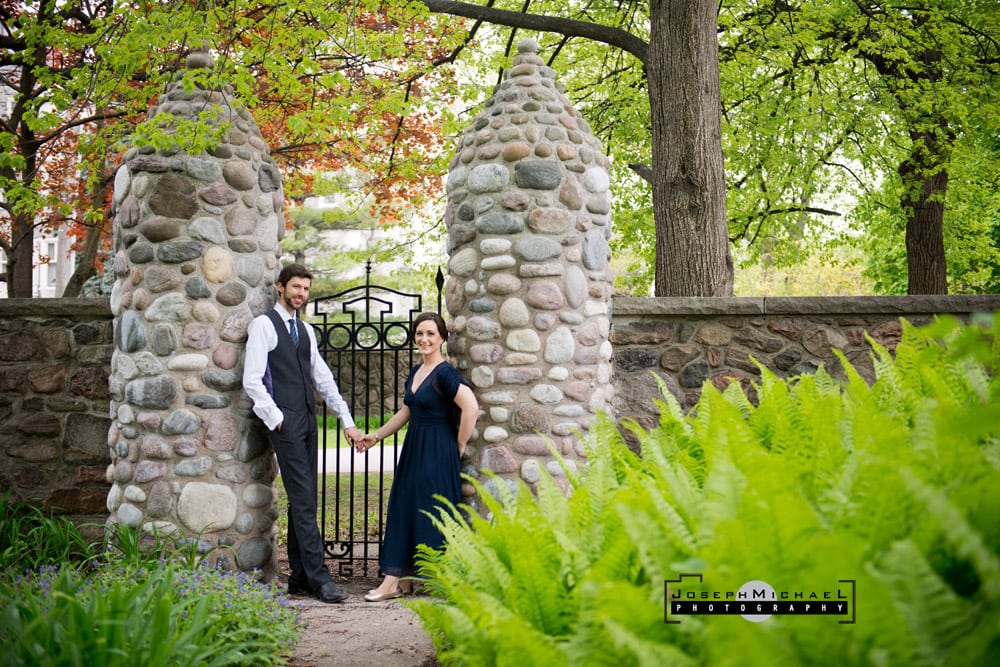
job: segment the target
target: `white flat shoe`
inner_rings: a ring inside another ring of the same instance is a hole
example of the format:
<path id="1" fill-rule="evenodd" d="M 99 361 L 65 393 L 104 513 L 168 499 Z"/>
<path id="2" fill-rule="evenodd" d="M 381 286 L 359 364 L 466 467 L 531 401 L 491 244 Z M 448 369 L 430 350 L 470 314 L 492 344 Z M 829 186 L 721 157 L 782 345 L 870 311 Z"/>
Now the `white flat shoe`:
<path id="1" fill-rule="evenodd" d="M 377 602 L 384 601 L 396 598 L 403 597 L 404 594 L 398 586 L 394 591 L 387 593 L 379 593 L 375 589 L 364 596 L 364 599 L 369 602 Z"/>

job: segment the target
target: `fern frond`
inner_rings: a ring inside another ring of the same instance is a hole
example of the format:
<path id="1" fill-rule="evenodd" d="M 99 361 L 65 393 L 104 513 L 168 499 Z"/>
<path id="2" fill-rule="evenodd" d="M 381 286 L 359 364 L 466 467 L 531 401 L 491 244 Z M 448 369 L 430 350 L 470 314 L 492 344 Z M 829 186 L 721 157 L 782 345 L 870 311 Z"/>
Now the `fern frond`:
<path id="1" fill-rule="evenodd" d="M 623 480 L 629 471 L 640 467 L 640 458 L 628 448 L 621 433 L 617 427 L 609 429 L 606 424 L 614 422 L 604 412 L 598 412 L 595 425 L 583 441 L 586 457 L 589 462 L 604 460 L 610 462 L 618 480 Z M 622 426 L 633 434 L 641 441 L 647 431 L 633 420 L 623 420 Z"/>
<path id="2" fill-rule="evenodd" d="M 695 529 L 695 542 L 703 548 L 711 544 L 719 524 L 737 518 L 747 479 L 731 461 L 720 457 L 716 459 L 704 482 L 703 493 L 704 499 L 701 515 Z"/>
<path id="3" fill-rule="evenodd" d="M 701 507 L 703 500 L 700 491 L 683 472 L 677 471 L 679 474 L 667 476 L 677 482 L 669 486 L 673 502 L 661 493 L 651 490 L 648 497 L 659 518 L 664 529 L 675 549 L 686 557 L 694 556 L 698 551 L 698 545 L 695 535 L 697 517 L 701 515 Z M 677 502 L 678 496 L 683 496 L 683 501 Z"/>
<path id="4" fill-rule="evenodd" d="M 659 642 L 647 639 L 637 632 L 628 624 L 607 620 L 605 626 L 620 656 L 628 655 L 634 659 L 634 664 L 644 667 L 662 667 L 666 665 L 681 667 L 692 666 L 701 663 L 671 644 Z"/>
<path id="5" fill-rule="evenodd" d="M 581 485 L 581 473 L 577 470 L 575 466 L 569 464 L 561 452 L 549 438 L 545 436 L 544 441 L 551 457 L 555 460 L 560 467 L 564 475 L 570 483 L 571 487 L 575 487 Z M 584 436 L 577 430 L 576 435 L 581 438 Z"/>
<path id="6" fill-rule="evenodd" d="M 598 582 L 617 581 L 637 584 L 648 579 L 643 579 L 635 548 L 616 513 L 609 513 L 603 523 L 604 532 L 601 541 L 601 548 L 598 556 L 583 570 L 579 586 L 588 581 Z"/>
<path id="7" fill-rule="evenodd" d="M 755 408 L 743 390 L 741 385 L 737 382 L 732 382 L 727 386 L 723 392 L 723 396 L 729 403 L 734 406 L 745 420 L 754 412 Z"/>
<path id="8" fill-rule="evenodd" d="M 412 610 L 417 614 L 424 629 L 434 646 L 436 660 L 443 665 L 471 665 L 493 664 L 496 658 L 495 653 L 496 645 L 492 638 L 481 631 L 473 619 L 457 606 L 445 604 L 427 599 L 403 600 L 404 605 Z"/>
<path id="9" fill-rule="evenodd" d="M 510 583 L 503 598 L 506 606 L 522 620 L 544 634 L 556 637 L 564 636 L 570 632 L 577 605 L 572 604 L 571 593 L 564 584 L 564 579 L 559 551 L 559 544 L 551 533 L 537 533 L 531 534 L 523 533 L 519 536 L 510 536 L 520 556 L 513 563 Z"/>
<path id="10" fill-rule="evenodd" d="M 620 520 L 636 552 L 638 561 L 645 571 L 645 576 L 650 579 L 656 579 L 659 572 L 669 563 L 678 560 L 673 544 L 657 518 L 650 513 L 637 508 L 635 500 L 630 500 L 620 511 Z"/>
<path id="11" fill-rule="evenodd" d="M 950 648 L 959 643 L 962 638 L 974 625 L 973 610 L 971 606 L 959 598 L 940 578 L 911 541 L 902 540 L 893 544 L 873 572 L 891 591 L 894 604 L 906 622 L 910 630 L 914 653 L 912 664 L 946 665 Z"/>
<path id="12" fill-rule="evenodd" d="M 842 525 L 848 516 L 852 515 L 856 510 L 854 488 L 858 478 L 859 467 L 861 463 L 862 455 L 845 456 L 837 473 L 828 477 L 825 484 L 816 501 L 817 510 L 821 518 L 828 527 Z"/>
<path id="13" fill-rule="evenodd" d="M 478 612 L 477 627 L 488 628 L 488 632 L 495 644 L 493 651 L 496 660 L 489 662 L 480 662 L 472 664 L 493 664 L 498 666 L 523 667 L 527 665 L 551 665 L 555 667 L 569 664 L 566 655 L 561 648 L 562 643 L 538 630 L 511 610 L 490 597 L 473 594 L 469 601 L 470 608 L 474 605 Z"/>
<path id="14" fill-rule="evenodd" d="M 780 379 L 769 369 L 761 368 L 761 379 L 758 389 L 758 406 L 749 417 L 747 422 L 751 425 L 756 440 L 765 450 L 773 447 L 776 434 L 786 430 L 783 426 L 791 404 L 791 397 L 788 384 Z"/>
<path id="15" fill-rule="evenodd" d="M 844 392 L 849 395 L 870 393 L 870 386 L 866 380 L 860 375 L 841 350 L 834 348 L 830 351 L 838 358 L 846 377 L 846 381 L 842 388 Z"/>
<path id="16" fill-rule="evenodd" d="M 431 516 L 432 523 L 442 532 L 446 546 L 444 551 L 437 551 L 421 545 L 418 549 L 416 562 L 419 573 L 432 582 L 432 587 L 447 595 L 472 588 L 499 594 L 508 587 L 510 579 L 510 555 L 503 549 L 492 548 L 488 539 L 497 532 L 495 526 L 473 516 L 478 524 L 478 530 L 470 530 L 464 522 L 456 517 L 461 515 L 447 500 L 442 499 L 443 507 L 439 508 L 437 516 Z"/>
<path id="17" fill-rule="evenodd" d="M 928 514 L 936 519 L 937 526 L 946 541 L 955 548 L 956 555 L 973 563 L 980 581 L 980 588 L 986 599 L 995 602 L 1000 602 L 1000 557 L 986 545 L 981 534 L 971 526 L 962 513 L 948 498 L 942 491 L 931 486 L 922 480 L 910 470 L 904 470 L 902 475 L 907 487 L 918 501 L 922 503 Z"/>
<path id="18" fill-rule="evenodd" d="M 557 485 L 548 471 L 542 468 L 540 472 L 539 480 L 536 486 L 536 497 L 539 510 L 546 518 L 553 529 L 566 532 L 570 521 L 569 502 L 566 495 L 561 488 Z"/>
<path id="19" fill-rule="evenodd" d="M 665 380 L 657 373 L 650 371 L 656 382 L 659 389 L 662 401 L 654 401 L 658 406 L 666 409 L 661 409 L 661 420 L 668 417 L 674 422 L 679 423 L 684 423 L 685 414 L 679 402 L 667 386 Z"/>
<path id="20" fill-rule="evenodd" d="M 588 469 L 586 483 L 576 488 L 568 503 L 568 521 L 565 528 L 565 536 L 559 537 L 574 545 L 572 556 L 581 559 L 577 570 L 584 569 L 603 555 L 603 551 L 608 548 L 608 536 L 611 529 L 609 518 L 615 516 L 612 510 L 618 490 L 621 488 L 613 469 L 613 465 L 606 460 L 592 461 Z"/>
<path id="21" fill-rule="evenodd" d="M 937 401 L 933 399 L 922 399 L 917 402 L 917 409 L 912 417 L 909 442 L 915 453 L 927 459 L 929 464 L 933 465 L 937 458 L 937 428 L 935 411 L 937 407 Z"/>
<path id="22" fill-rule="evenodd" d="M 703 626 L 698 616 L 680 625 L 663 624 L 663 579 L 639 585 L 613 580 L 596 580 L 589 582 L 583 589 L 581 599 L 581 611 L 577 634 L 570 640 L 566 648 L 572 664 L 577 665 L 617 667 L 640 664 L 666 665 L 685 664 L 697 657 Z M 653 656 L 660 658 L 660 662 L 647 662 Z"/>

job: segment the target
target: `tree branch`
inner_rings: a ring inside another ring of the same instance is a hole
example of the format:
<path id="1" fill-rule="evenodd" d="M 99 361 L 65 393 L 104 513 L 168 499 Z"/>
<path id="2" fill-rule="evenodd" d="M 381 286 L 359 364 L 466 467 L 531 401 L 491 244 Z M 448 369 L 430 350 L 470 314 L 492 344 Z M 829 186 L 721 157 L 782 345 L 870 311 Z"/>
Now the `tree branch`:
<path id="1" fill-rule="evenodd" d="M 632 170 L 651 185 L 652 185 L 652 180 L 653 174 L 652 170 L 648 165 L 641 163 L 629 163 L 628 166 Z"/>
<path id="2" fill-rule="evenodd" d="M 621 49 L 633 55 L 645 65 L 648 55 L 648 43 L 625 30 L 584 21 L 497 9 L 474 4 L 449 0 L 419 0 L 433 12 L 464 17 L 520 29 L 533 30 L 589 39 Z"/>

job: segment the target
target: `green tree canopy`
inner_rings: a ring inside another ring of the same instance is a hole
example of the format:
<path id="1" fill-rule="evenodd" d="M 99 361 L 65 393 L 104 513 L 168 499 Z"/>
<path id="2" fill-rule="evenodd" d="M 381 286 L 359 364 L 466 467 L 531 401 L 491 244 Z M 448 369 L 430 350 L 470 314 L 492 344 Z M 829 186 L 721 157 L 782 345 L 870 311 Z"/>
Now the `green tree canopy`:
<path id="1" fill-rule="evenodd" d="M 981 241 L 989 236 L 990 220 L 975 203 L 987 196 L 981 180 L 963 166 L 972 163 L 988 169 L 997 156 L 986 139 L 1000 131 L 996 93 L 1000 55 L 1000 7 L 994 2 L 924 0 L 904 6 L 881 2 L 807 2 L 730 3 L 720 17 L 723 105 L 731 236 L 758 256 L 764 252 L 777 261 L 794 261 L 804 249 L 831 238 L 860 237 L 872 260 L 871 275 L 882 292 L 943 293 L 950 287 L 962 291 L 989 289 L 978 266 L 997 263 L 997 248 Z M 971 235 L 980 242 L 950 243 Z"/>
<path id="2" fill-rule="evenodd" d="M 990 0 L 925 0 L 902 7 L 882 2 L 749 2 L 734 0 L 719 6 L 717 33 L 721 84 L 722 144 L 725 156 L 727 229 L 730 240 L 746 258 L 786 265 L 799 262 L 810 253 L 826 254 L 826 243 L 860 240 L 872 261 L 870 273 L 881 291 L 943 292 L 946 261 L 952 290 L 989 290 L 982 278 L 996 262 L 997 247 L 987 242 L 952 244 L 960 237 L 990 238 L 991 223 L 979 202 L 989 199 L 980 179 L 961 165 L 994 163 L 988 138 L 997 136 L 996 101 L 1000 7 Z M 543 53 L 614 159 L 616 254 L 631 257 L 620 285 L 641 291 L 652 282 L 657 230 L 671 223 L 654 218 L 649 180 L 654 126 L 683 122 L 671 100 L 650 95 L 649 51 L 630 42 L 654 43 L 649 31 L 660 11 L 680 17 L 674 4 L 661 2 L 490 2 L 484 5 L 424 0 L 430 8 L 512 27 L 504 30 L 492 53 L 509 54 L 516 30 L 543 31 Z M 903 282 L 889 278 L 903 271 Z"/>
<path id="3" fill-rule="evenodd" d="M 616 237 L 611 241 L 623 273 L 618 287 L 643 294 L 655 281 L 657 293 L 726 294 L 728 246 L 750 260 L 791 265 L 833 243 L 855 242 L 869 257 L 868 274 L 879 291 L 995 291 L 1000 264 L 995 189 L 1000 121 L 996 96 L 1000 51 L 1000 8 L 994 0 L 919 0 L 904 7 L 881 2 L 766 2 L 687 0 L 600 2 L 596 0 L 466 3 L 438 0 L 336 3 L 317 1 L 214 5 L 161 2 L 137 6 L 112 0 L 24 3 L 0 0 L 0 78 L 14 94 L 11 114 L 0 118 L 0 188 L 4 193 L 0 246 L 8 254 L 8 293 L 30 295 L 31 231 L 35 225 L 71 225 L 96 244 L 106 227 L 106 203 L 115 155 L 129 145 L 168 142 L 159 124 L 143 117 L 168 80 L 179 74 L 208 86 L 231 85 L 240 103 L 251 109 L 285 175 L 287 192 L 293 201 L 317 191 L 316 176 L 350 168 L 368 175 L 362 194 L 379 222 L 405 218 L 437 196 L 450 147 L 443 141 L 490 94 L 519 37 L 540 34 L 543 53 L 613 159 Z M 216 58 L 213 70 L 184 71 L 183 58 L 192 47 L 207 46 Z M 684 70 L 692 44 L 709 49 L 697 54 L 698 69 Z M 185 135 L 189 150 L 201 150 L 196 125 Z M 713 103 L 713 67 L 717 67 L 719 94 Z M 462 71 L 473 83 L 461 87 L 455 74 Z"/>

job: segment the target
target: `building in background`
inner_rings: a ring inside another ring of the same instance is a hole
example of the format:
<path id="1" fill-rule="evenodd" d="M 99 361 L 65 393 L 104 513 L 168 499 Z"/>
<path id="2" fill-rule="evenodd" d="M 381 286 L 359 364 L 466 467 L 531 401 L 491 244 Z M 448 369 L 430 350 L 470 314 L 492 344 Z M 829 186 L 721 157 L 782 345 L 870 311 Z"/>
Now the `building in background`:
<path id="1" fill-rule="evenodd" d="M 52 235 L 43 235 L 37 232 L 33 241 L 32 264 L 32 296 L 36 298 L 49 298 L 60 297 L 74 271 L 76 254 L 72 249 L 73 240 L 66 235 L 63 229 Z M 0 252 L 0 274 L 6 275 L 7 259 L 5 252 Z M 0 299 L 8 296 L 7 284 L 5 280 L 0 283 Z"/>

